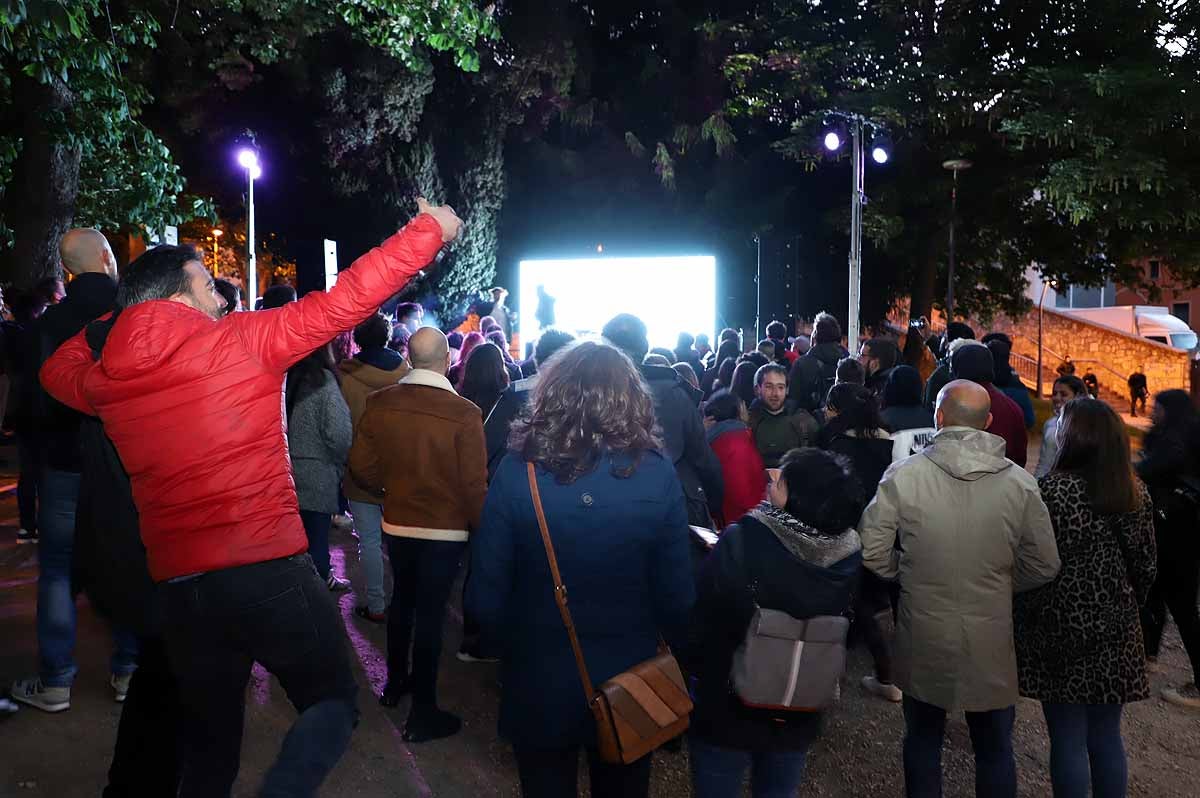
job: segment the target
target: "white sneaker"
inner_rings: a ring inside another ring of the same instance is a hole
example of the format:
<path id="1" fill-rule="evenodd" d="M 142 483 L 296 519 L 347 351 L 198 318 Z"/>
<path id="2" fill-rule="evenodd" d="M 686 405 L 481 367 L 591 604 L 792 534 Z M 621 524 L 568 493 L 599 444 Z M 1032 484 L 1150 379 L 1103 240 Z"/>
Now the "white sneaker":
<path id="1" fill-rule="evenodd" d="M 1200 690 L 1194 682 L 1177 687 L 1166 688 L 1162 690 L 1162 697 L 1169 703 L 1186 708 L 1200 710 Z"/>
<path id="2" fill-rule="evenodd" d="M 42 684 L 40 678 L 35 677 L 14 682 L 11 691 L 11 697 L 15 700 L 50 713 L 60 712 L 70 708 L 70 687 L 48 687 Z"/>
<path id="3" fill-rule="evenodd" d="M 894 703 L 898 703 L 902 701 L 903 697 L 902 691 L 893 684 L 886 684 L 881 682 L 874 676 L 869 675 L 863 677 L 861 681 L 861 685 L 867 692 Z"/>
<path id="4" fill-rule="evenodd" d="M 114 691 L 114 695 L 116 703 L 124 703 L 127 697 L 129 687 L 132 677 L 132 673 L 124 675 L 111 675 L 110 684 Z"/>
<path id="5" fill-rule="evenodd" d="M 351 589 L 351 583 L 347 580 L 342 579 L 331 573 L 327 581 L 327 584 L 330 591 L 339 592 L 347 591 Z"/>

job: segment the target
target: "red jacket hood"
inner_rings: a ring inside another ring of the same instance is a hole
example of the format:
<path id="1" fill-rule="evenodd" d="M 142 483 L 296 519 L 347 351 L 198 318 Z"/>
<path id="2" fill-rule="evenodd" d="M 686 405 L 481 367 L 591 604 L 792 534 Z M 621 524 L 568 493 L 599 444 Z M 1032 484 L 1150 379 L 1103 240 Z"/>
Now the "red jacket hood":
<path id="1" fill-rule="evenodd" d="M 135 305 L 121 312 L 108 337 L 101 355 L 101 365 L 106 375 L 113 380 L 124 380 L 138 376 L 158 367 L 173 357 L 182 344 L 219 323 L 198 310 L 182 303 L 169 300 L 154 300 Z"/>

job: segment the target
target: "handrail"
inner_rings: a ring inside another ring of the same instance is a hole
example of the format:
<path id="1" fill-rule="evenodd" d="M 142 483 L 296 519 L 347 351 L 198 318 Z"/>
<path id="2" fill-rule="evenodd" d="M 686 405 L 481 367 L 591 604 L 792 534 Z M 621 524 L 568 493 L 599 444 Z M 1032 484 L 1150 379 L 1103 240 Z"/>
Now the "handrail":
<path id="1" fill-rule="evenodd" d="M 1123 381 L 1127 382 L 1128 376 L 1122 374 L 1101 361 L 1089 359 L 1075 360 L 1071 361 L 1076 364 L 1093 364 L 1106 371 Z M 1043 344 L 1042 351 L 1044 355 L 1048 355 L 1061 361 L 1065 361 L 1066 357 L 1047 348 Z M 1023 338 L 1036 345 L 1038 341 L 1031 336 L 1020 333 L 1018 335 Z M 1037 359 L 1030 356 L 1013 353 L 1023 357 L 1029 357 L 1032 361 Z"/>
<path id="2" fill-rule="evenodd" d="M 1128 376 L 1124 375 L 1100 361 L 1089 359 L 1071 361 L 1077 365 L 1082 364 L 1092 364 L 1111 374 L 1124 383 L 1128 382 Z M 1028 361 L 1036 370 L 1036 358 L 1019 353 L 1011 353 L 1013 357 Z M 1057 370 L 1052 368 L 1043 362 L 1043 371 L 1050 371 L 1057 374 Z M 1045 353 L 1055 354 L 1043 349 Z"/>

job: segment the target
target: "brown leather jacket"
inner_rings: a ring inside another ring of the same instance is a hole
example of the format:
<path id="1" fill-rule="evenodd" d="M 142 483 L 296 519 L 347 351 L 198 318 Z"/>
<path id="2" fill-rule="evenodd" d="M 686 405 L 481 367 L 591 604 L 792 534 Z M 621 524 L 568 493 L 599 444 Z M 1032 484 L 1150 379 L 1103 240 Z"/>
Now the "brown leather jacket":
<path id="1" fill-rule="evenodd" d="M 410 372 L 399 384 L 368 395 L 349 457 L 349 476 L 362 488 L 372 493 L 383 505 L 383 532 L 397 536 L 448 541 L 467 541 L 469 530 L 477 528 L 486 494 L 486 448 L 481 414 L 477 406 L 456 394 L 443 375 L 420 369 Z"/>

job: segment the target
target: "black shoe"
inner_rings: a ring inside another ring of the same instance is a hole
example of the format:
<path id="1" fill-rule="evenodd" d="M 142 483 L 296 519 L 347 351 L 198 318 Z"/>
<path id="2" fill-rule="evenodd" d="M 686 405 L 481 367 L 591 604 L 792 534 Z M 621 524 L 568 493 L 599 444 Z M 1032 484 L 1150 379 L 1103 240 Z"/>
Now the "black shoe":
<path id="1" fill-rule="evenodd" d="M 367 606 L 359 605 L 354 608 L 353 612 L 355 616 L 373 623 L 381 625 L 387 623 L 387 613 L 381 613 L 377 614 L 371 612 Z"/>
<path id="2" fill-rule="evenodd" d="M 380 704 L 385 707 L 391 708 L 397 706 L 403 696 L 412 693 L 412 685 L 409 676 L 399 680 L 389 680 L 380 696 Z"/>
<path id="3" fill-rule="evenodd" d="M 16 538 L 17 543 L 21 544 L 30 543 L 37 543 L 39 539 L 38 531 L 29 531 L 22 528 L 18 532 Z"/>
<path id="4" fill-rule="evenodd" d="M 453 736 L 461 730 L 462 722 L 457 716 L 434 707 L 422 707 L 413 709 L 410 713 L 401 738 L 407 742 L 420 743 Z"/>

